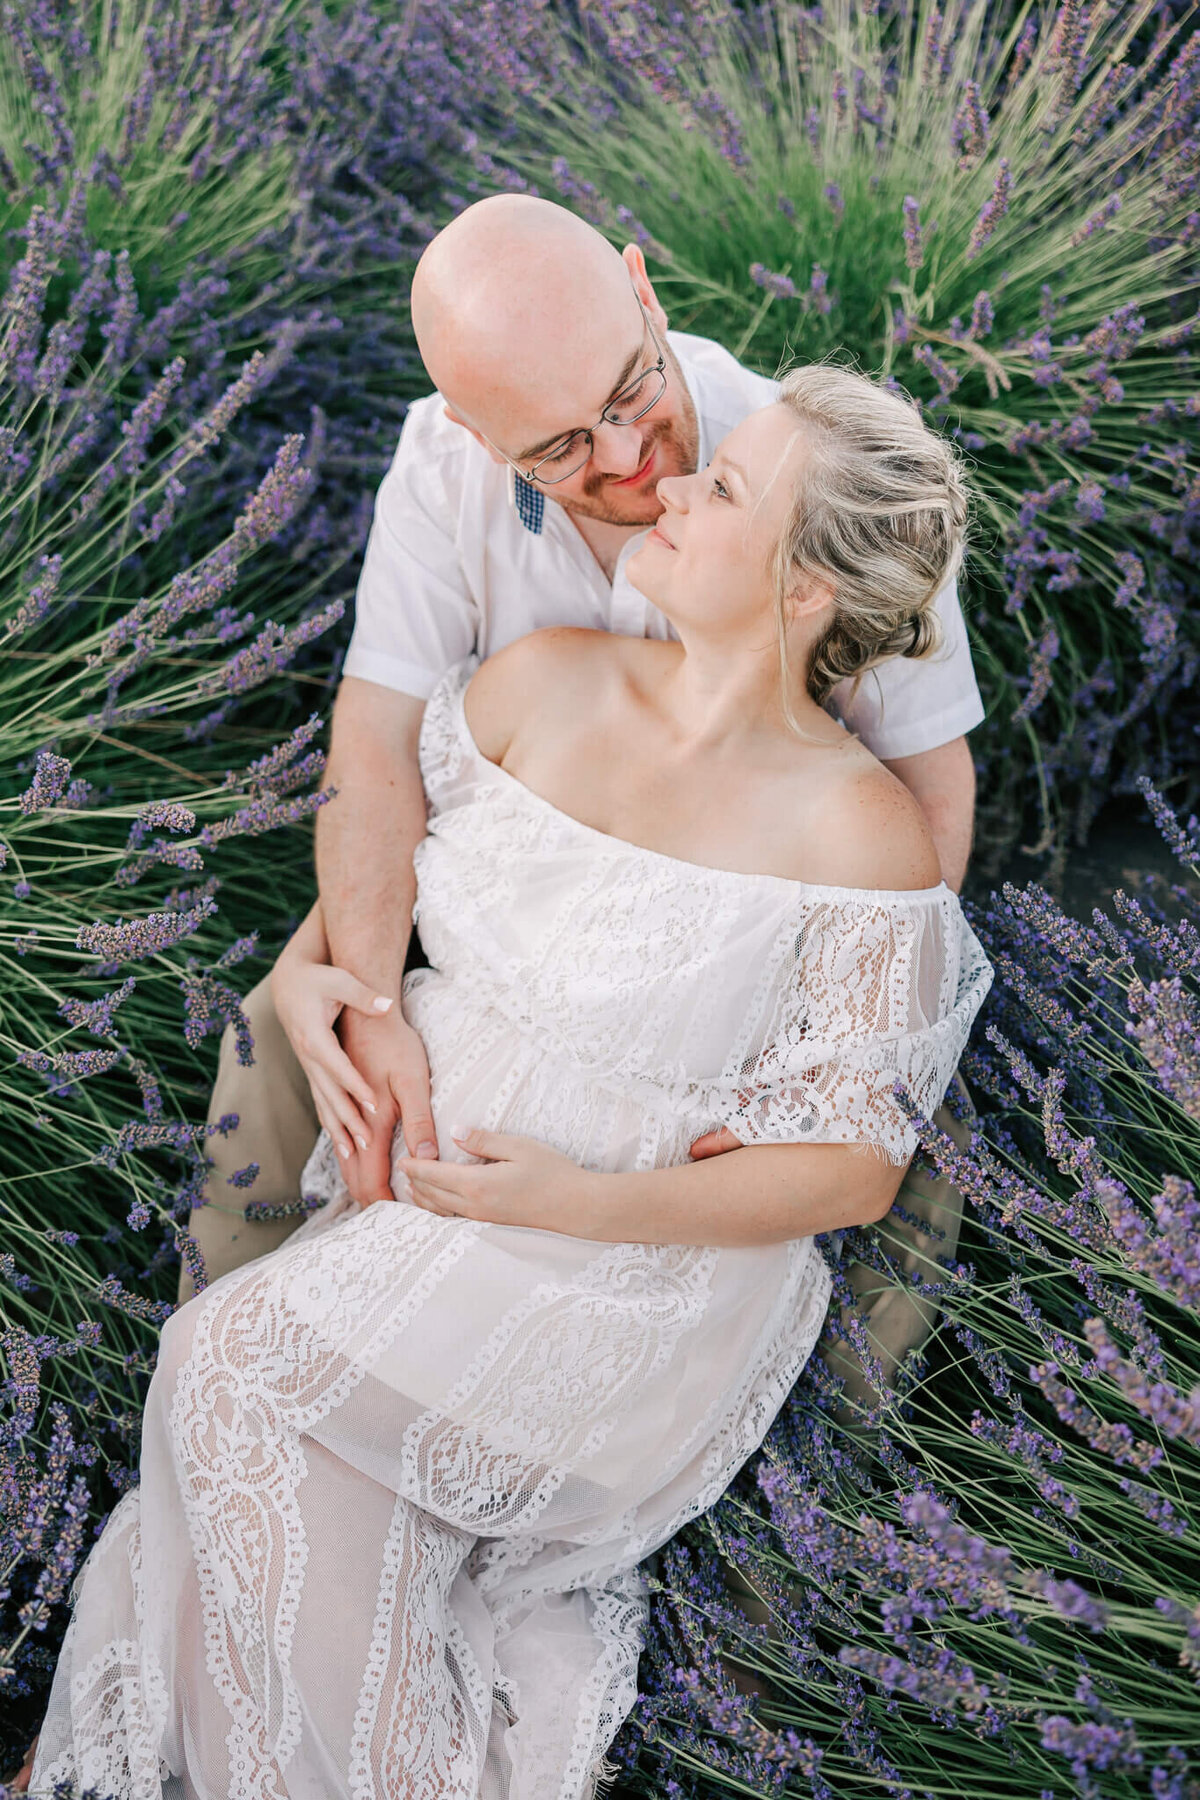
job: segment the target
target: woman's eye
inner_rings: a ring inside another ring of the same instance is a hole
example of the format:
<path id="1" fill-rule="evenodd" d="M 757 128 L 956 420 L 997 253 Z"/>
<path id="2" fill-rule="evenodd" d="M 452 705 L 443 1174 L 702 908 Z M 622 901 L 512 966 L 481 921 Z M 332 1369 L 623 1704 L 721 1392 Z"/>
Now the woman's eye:
<path id="1" fill-rule="evenodd" d="M 714 478 L 713 483 L 714 490 L 719 491 L 721 497 L 726 499 L 730 498 L 729 493 L 725 486 L 718 478 Z"/>

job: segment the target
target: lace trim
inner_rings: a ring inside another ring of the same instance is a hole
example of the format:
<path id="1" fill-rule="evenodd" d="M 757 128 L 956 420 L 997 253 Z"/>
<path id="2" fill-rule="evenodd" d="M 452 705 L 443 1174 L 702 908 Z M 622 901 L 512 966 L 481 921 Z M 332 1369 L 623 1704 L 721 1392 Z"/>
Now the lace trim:
<path id="1" fill-rule="evenodd" d="M 448 1595 L 471 1541 L 466 1536 L 434 1522 L 403 1497 L 397 1497 L 385 1545 L 368 1660 L 356 1708 L 350 1755 L 350 1800 L 376 1800 L 380 1793 L 426 1793 L 475 1800 L 482 1749 L 470 1730 L 470 1720 L 486 1716 L 490 1709 L 488 1686 L 448 1608 Z M 471 1688 L 466 1708 L 448 1666 L 447 1648 Z"/>
<path id="2" fill-rule="evenodd" d="M 308 1548 L 296 1492 L 308 1466 L 299 1438 L 344 1401 L 393 1339 L 417 1314 L 481 1229 L 468 1221 L 440 1219 L 415 1209 L 404 1216 L 421 1267 L 401 1296 L 381 1276 L 381 1259 L 369 1253 L 375 1231 L 390 1228 L 396 1211 L 371 1208 L 354 1222 L 359 1229 L 330 1233 L 268 1260 L 261 1273 L 200 1301 L 190 1352 L 180 1369 L 170 1413 L 171 1437 L 199 1582 L 208 1672 L 232 1720 L 228 1738 L 230 1800 L 287 1800 L 283 1772 L 300 1739 L 303 1712 L 289 1660 Z M 168 1320 L 162 1342 L 189 1319 L 190 1306 Z"/>

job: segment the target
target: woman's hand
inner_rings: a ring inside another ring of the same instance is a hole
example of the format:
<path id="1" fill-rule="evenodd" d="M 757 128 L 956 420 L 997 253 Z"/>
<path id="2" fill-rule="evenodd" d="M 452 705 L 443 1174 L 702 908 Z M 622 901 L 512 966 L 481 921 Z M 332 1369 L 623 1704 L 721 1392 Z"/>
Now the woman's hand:
<path id="1" fill-rule="evenodd" d="M 466 1152 L 485 1159 L 486 1166 L 403 1157 L 396 1162 L 409 1182 L 413 1203 L 436 1214 L 554 1231 L 583 1238 L 593 1237 L 601 1216 L 602 1176 L 583 1169 L 547 1144 L 522 1136 L 475 1130 L 453 1141 Z"/>
<path id="2" fill-rule="evenodd" d="M 277 1015 L 308 1080 L 319 1119 L 344 1160 L 351 1155 L 356 1144 L 365 1149 L 370 1131 L 358 1108 L 377 1114 L 378 1097 L 343 1049 L 332 1027 L 346 1005 L 369 1017 L 378 1018 L 393 1007 L 393 998 L 377 994 L 347 971 L 329 964 L 318 902 L 285 947 L 270 974 L 271 992 Z"/>

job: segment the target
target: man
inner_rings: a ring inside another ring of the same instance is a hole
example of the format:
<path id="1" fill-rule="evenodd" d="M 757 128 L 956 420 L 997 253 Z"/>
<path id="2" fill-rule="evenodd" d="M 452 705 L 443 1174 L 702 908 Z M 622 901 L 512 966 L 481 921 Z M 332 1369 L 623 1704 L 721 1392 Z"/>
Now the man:
<path id="1" fill-rule="evenodd" d="M 446 668 L 473 651 L 484 657 L 538 626 L 567 623 L 668 638 L 668 622 L 623 576 L 629 556 L 660 512 L 656 482 L 706 464 L 716 441 L 745 415 L 775 399 L 775 386 L 707 339 L 671 332 L 636 245 L 618 252 L 577 216 L 542 199 L 498 195 L 469 207 L 427 247 L 414 277 L 411 316 L 434 394 L 411 405 L 393 463 L 381 485 L 357 597 L 356 621 L 333 713 L 327 780 L 338 796 L 317 814 L 316 873 L 331 962 L 365 984 L 340 1017 L 341 1053 L 331 1024 L 314 1030 L 293 1004 L 284 969 L 246 998 L 257 1061 L 241 1070 L 227 1032 L 210 1117 L 239 1113 L 238 1131 L 211 1141 L 218 1161 L 191 1225 L 212 1278 L 278 1246 L 300 1218 L 246 1224 L 228 1174 L 254 1160 L 261 1168 L 251 1198 L 277 1204 L 297 1200 L 302 1166 L 351 1064 L 375 1102 L 367 1130 L 342 1166 L 349 1189 L 361 1205 L 389 1199 L 389 1147 L 398 1119 L 411 1155 L 437 1155 L 425 1054 L 398 1003 L 411 932 L 414 848 L 426 829 L 416 743 L 425 701 Z M 927 815 L 948 884 L 960 887 L 971 845 L 975 774 L 964 734 L 984 717 L 954 584 L 938 598 L 947 647 L 930 662 L 893 661 L 865 677 L 857 695 L 834 694 L 835 709 L 912 791 Z M 704 1155 L 735 1146 L 728 1134 L 714 1134 L 692 1150 Z M 384 1014 L 369 1011 L 371 993 L 394 1002 Z M 193 1291 L 185 1270 L 180 1299 Z"/>

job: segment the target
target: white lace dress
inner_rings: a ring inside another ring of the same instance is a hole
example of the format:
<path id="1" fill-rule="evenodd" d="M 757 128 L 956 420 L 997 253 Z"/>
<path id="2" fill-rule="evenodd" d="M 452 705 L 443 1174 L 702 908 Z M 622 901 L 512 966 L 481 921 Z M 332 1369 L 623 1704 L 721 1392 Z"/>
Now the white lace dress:
<path id="1" fill-rule="evenodd" d="M 305 1188 L 327 1201 L 278 1251 L 221 1278 L 168 1319 L 145 1412 L 140 1485 L 122 1497 L 80 1573 L 34 1772 L 35 1790 L 65 1775 L 125 1800 L 579 1800 L 593 1794 L 614 1734 L 633 1702 L 646 1599 L 637 1564 L 716 1498 L 762 1438 L 809 1355 L 827 1310 L 830 1274 L 811 1237 L 746 1249 L 614 1243 L 437 1216 L 403 1202 L 355 1209 L 324 1137 L 305 1168 Z M 696 1135 L 725 1123 L 744 1141 L 861 1141 L 903 1161 L 915 1144 L 891 1091 L 899 1077 L 927 1110 L 941 1100 L 991 976 L 951 891 L 865 892 L 705 868 L 617 840 L 569 817 L 480 755 L 462 712 L 471 660 L 451 670 L 429 701 L 420 743 L 431 821 L 418 855 L 420 933 L 432 967 L 406 977 L 403 1006 L 427 1045 L 440 1146 L 474 1126 L 532 1135 L 596 1170 L 646 1169 L 683 1162 Z"/>

